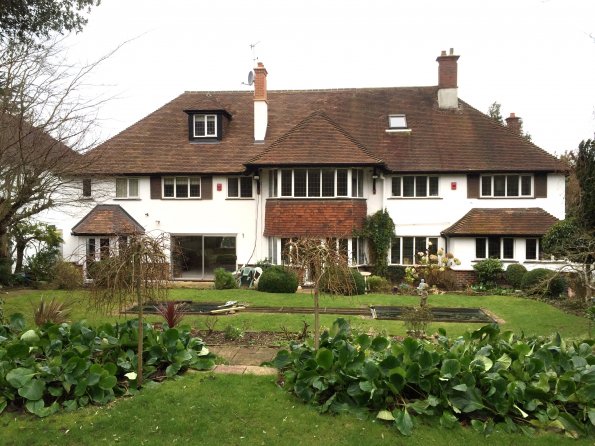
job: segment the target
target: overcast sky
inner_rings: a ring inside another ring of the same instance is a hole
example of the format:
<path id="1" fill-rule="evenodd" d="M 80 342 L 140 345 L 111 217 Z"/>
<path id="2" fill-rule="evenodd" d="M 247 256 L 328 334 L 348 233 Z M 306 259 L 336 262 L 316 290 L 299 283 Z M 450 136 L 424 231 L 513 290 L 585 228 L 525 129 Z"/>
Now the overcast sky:
<path id="1" fill-rule="evenodd" d="M 100 109 L 102 137 L 109 138 L 185 91 L 198 90 L 249 90 L 243 83 L 253 65 L 252 43 L 257 43 L 253 54 L 268 68 L 268 89 L 298 89 L 437 85 L 437 55 L 452 47 L 459 56 L 459 97 L 485 113 L 493 101 L 501 102 L 504 118 L 512 112 L 523 118 L 525 129 L 540 147 L 557 154 L 576 147 L 581 140 L 594 137 L 595 124 L 595 0 L 589 0 L 395 0 L 391 1 L 331 0 L 270 1 L 256 0 L 102 0 L 101 5 L 93 9 L 84 32 L 66 40 L 72 61 L 93 61 L 125 41 L 129 41 L 94 72 L 92 91 L 118 97 Z"/>

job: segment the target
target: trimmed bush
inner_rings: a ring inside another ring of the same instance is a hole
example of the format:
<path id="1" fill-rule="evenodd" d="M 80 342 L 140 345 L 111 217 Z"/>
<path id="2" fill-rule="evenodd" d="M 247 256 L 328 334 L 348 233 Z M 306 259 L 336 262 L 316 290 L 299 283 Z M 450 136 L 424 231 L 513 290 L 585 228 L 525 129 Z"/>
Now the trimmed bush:
<path id="1" fill-rule="evenodd" d="M 523 265 L 519 264 L 510 264 L 506 270 L 505 276 L 508 283 L 515 289 L 520 289 L 523 278 L 527 270 Z"/>
<path id="2" fill-rule="evenodd" d="M 403 282 L 405 278 L 405 267 L 398 265 L 391 265 L 387 267 L 386 278 L 393 284 L 399 284 Z"/>
<path id="3" fill-rule="evenodd" d="M 271 266 L 262 273 L 258 282 L 258 290 L 260 291 L 274 293 L 295 293 L 298 286 L 298 279 L 296 273 L 281 266 Z"/>
<path id="4" fill-rule="evenodd" d="M 503 271 L 503 265 L 501 261 L 497 259 L 490 258 L 481 261 L 474 265 L 473 267 L 476 272 L 478 277 L 479 283 L 489 288 L 495 286 L 498 278 L 499 278 Z"/>
<path id="5" fill-rule="evenodd" d="M 566 282 L 564 278 L 553 271 L 543 268 L 538 268 L 527 272 L 523 277 L 521 287 L 521 288 L 529 294 L 537 294 L 546 295 L 552 297 L 557 297 L 566 290 Z"/>
<path id="6" fill-rule="evenodd" d="M 329 290 L 328 281 L 329 268 L 327 270 L 320 279 L 319 287 L 321 291 L 328 293 L 334 292 L 333 293 L 341 295 L 360 295 L 365 293 L 365 281 L 363 276 L 356 269 L 349 269 L 349 277 L 346 272 L 341 273 L 346 276 L 342 278 L 343 287 L 340 285 L 333 290 Z M 333 271 L 332 274 L 336 275 L 342 272 Z"/>
<path id="7" fill-rule="evenodd" d="M 373 275 L 368 277 L 367 281 L 368 287 L 370 292 L 379 293 L 389 293 L 391 290 L 391 286 L 387 279 L 383 277 Z"/>
<path id="8" fill-rule="evenodd" d="M 215 289 L 221 290 L 222 289 L 234 289 L 238 287 L 237 282 L 232 273 L 227 271 L 222 268 L 218 268 L 214 270 L 215 275 L 215 279 L 214 283 Z"/>
<path id="9" fill-rule="evenodd" d="M 82 271 L 73 264 L 65 261 L 59 261 L 56 265 L 54 272 L 54 279 L 52 283 L 54 288 L 66 290 L 74 290 L 82 287 L 83 283 Z"/>

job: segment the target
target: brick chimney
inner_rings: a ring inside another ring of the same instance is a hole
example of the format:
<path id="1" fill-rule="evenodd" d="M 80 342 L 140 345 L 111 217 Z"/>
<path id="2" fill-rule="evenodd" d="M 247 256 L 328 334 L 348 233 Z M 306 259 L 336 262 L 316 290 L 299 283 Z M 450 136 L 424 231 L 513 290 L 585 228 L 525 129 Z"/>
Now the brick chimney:
<path id="1" fill-rule="evenodd" d="M 267 84 L 267 71 L 262 62 L 258 62 L 257 67 L 254 68 L 254 142 L 264 142 L 266 134 L 268 122 Z"/>
<path id="2" fill-rule="evenodd" d="M 507 127 L 509 128 L 517 134 L 521 135 L 521 118 L 516 116 L 515 113 L 510 113 L 509 117 L 505 119 Z"/>
<path id="3" fill-rule="evenodd" d="M 438 93 L 438 100 L 439 108 L 446 109 L 454 109 L 458 108 L 458 96 L 457 73 L 457 62 L 460 56 L 454 54 L 452 47 L 448 55 L 446 51 L 442 51 L 441 55 L 436 59 L 439 65 L 438 68 L 438 84 L 439 88 Z"/>

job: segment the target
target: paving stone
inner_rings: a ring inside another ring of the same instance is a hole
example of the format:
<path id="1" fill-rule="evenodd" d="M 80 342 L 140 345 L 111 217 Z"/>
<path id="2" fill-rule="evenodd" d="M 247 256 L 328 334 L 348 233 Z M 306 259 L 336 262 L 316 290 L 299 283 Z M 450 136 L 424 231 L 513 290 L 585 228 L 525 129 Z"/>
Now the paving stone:
<path id="1" fill-rule="evenodd" d="M 246 367 L 245 366 L 233 365 L 223 365 L 221 364 L 214 367 L 213 372 L 217 373 L 228 374 L 233 374 L 242 375 L 246 371 Z"/>
<path id="2" fill-rule="evenodd" d="M 278 374 L 277 369 L 267 367 L 251 366 L 246 366 L 245 374 L 249 374 L 261 376 L 276 375 Z"/>

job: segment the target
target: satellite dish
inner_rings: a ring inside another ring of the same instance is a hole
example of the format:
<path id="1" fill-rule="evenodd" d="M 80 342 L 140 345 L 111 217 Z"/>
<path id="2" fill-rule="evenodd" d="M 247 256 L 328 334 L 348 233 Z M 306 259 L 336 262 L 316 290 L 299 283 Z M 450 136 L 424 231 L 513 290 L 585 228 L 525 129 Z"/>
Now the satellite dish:
<path id="1" fill-rule="evenodd" d="M 251 70 L 248 75 L 248 80 L 247 84 L 250 85 L 252 85 L 254 81 L 254 72 Z"/>

